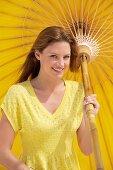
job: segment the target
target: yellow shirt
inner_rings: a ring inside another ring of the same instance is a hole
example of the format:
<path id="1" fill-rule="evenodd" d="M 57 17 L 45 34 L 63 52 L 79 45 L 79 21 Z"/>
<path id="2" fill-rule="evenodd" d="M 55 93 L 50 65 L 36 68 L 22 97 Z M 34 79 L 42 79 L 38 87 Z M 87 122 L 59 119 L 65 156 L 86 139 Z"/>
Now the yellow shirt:
<path id="1" fill-rule="evenodd" d="M 83 114 L 82 108 L 84 93 L 82 84 L 74 81 L 65 81 L 66 89 L 62 100 L 60 105 L 53 115 L 45 109 L 47 108 L 42 105 L 37 97 L 33 88 L 29 80 L 11 86 L 5 96 L 1 107 L 4 111 L 13 128 L 15 132 L 19 132 L 20 137 L 22 145 L 22 152 L 19 159 L 23 161 L 28 167 L 31 167 L 37 170 L 79 170 L 79 164 L 73 146 L 73 139 L 76 132 L 79 127 L 82 120 Z"/>

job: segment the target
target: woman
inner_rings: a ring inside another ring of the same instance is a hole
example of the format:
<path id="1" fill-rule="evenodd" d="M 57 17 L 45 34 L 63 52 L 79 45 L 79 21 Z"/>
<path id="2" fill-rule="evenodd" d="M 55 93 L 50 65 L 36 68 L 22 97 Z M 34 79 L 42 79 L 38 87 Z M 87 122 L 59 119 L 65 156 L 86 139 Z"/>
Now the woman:
<path id="1" fill-rule="evenodd" d="M 75 157 L 75 154 L 73 146 L 73 139 L 76 131 L 77 135 L 78 144 L 82 152 L 86 155 L 90 155 L 92 152 L 88 122 L 85 110 L 86 104 L 91 103 L 94 105 L 96 115 L 99 109 L 99 105 L 96 99 L 96 95 L 91 95 L 83 101 L 84 96 L 82 84 L 74 81 L 64 81 L 61 77 L 69 65 L 71 71 L 76 71 L 77 69 L 76 63 L 77 53 L 77 48 L 75 40 L 61 27 L 52 26 L 45 29 L 38 36 L 22 68 L 23 71 L 19 79 L 17 84 L 11 86 L 6 95 L 1 106 L 2 112 L 2 118 L 0 124 L 0 147 L 0 163 L 9 170 L 27 170 L 31 169 L 40 170 L 66 170 L 71 168 L 74 170 L 79 169 L 79 165 Z M 19 132 L 23 150 L 19 160 L 11 151 L 11 150 L 16 132 Z"/>

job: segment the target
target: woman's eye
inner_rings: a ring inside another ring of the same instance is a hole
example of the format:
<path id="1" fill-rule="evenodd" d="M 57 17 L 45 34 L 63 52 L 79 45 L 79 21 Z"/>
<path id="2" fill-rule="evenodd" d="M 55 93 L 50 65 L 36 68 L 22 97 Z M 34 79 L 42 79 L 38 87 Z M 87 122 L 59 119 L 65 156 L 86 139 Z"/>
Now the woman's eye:
<path id="1" fill-rule="evenodd" d="M 54 58 L 58 57 L 56 55 L 51 55 L 50 57 Z"/>
<path id="2" fill-rule="evenodd" d="M 70 58 L 70 56 L 66 55 L 68 56 L 64 56 L 64 58 Z"/>

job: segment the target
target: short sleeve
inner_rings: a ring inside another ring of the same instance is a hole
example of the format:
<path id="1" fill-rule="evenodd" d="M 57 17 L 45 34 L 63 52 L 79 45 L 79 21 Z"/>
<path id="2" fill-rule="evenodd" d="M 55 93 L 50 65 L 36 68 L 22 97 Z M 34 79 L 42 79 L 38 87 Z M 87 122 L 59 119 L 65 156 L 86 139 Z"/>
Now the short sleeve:
<path id="1" fill-rule="evenodd" d="M 5 113 L 5 114 L 7 117 L 15 132 L 18 132 L 20 128 L 20 117 L 18 98 L 17 92 L 16 85 L 12 85 L 8 90 L 6 94 L 0 107 L 2 108 Z"/>
<path id="2" fill-rule="evenodd" d="M 78 105 L 79 109 L 77 110 L 79 110 L 77 116 L 77 122 L 78 128 L 79 128 L 82 121 L 83 115 L 83 105 L 84 91 L 83 84 L 81 83 L 79 83 L 78 92 L 78 99 L 79 97 Z"/>

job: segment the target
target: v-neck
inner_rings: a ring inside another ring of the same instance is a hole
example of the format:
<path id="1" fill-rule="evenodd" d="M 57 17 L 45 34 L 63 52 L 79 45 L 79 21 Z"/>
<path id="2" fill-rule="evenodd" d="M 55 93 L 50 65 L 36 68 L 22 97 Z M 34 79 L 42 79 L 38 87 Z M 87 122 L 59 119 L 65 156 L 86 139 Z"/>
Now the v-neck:
<path id="1" fill-rule="evenodd" d="M 40 101 L 36 94 L 34 89 L 30 81 L 31 80 L 27 80 L 29 84 L 29 86 L 31 90 L 32 95 L 33 95 L 36 102 L 40 107 L 43 112 L 41 112 L 47 116 L 54 118 L 58 115 L 59 115 L 65 105 L 67 95 L 68 91 L 67 93 L 68 89 L 68 85 L 66 81 L 64 79 L 65 87 L 65 91 L 60 104 L 56 110 L 53 114 L 48 111 Z"/>

